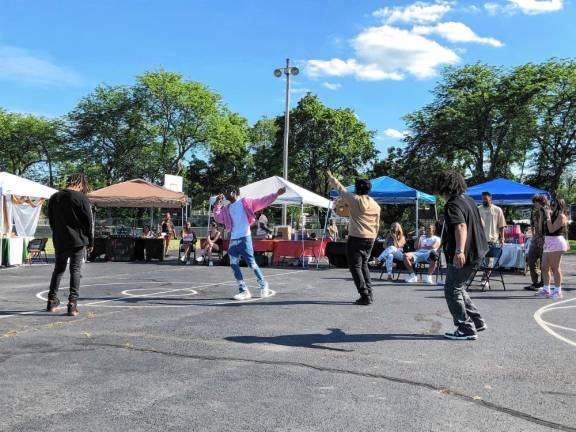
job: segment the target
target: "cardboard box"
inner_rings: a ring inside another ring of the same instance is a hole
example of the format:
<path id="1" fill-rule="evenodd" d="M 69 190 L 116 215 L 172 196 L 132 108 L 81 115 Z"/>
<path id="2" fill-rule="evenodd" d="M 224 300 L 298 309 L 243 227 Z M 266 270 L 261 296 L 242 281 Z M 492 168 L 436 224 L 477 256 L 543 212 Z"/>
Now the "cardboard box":
<path id="1" fill-rule="evenodd" d="M 292 230 L 291 226 L 277 226 L 276 229 L 276 234 L 275 239 L 290 240 L 291 238 Z"/>

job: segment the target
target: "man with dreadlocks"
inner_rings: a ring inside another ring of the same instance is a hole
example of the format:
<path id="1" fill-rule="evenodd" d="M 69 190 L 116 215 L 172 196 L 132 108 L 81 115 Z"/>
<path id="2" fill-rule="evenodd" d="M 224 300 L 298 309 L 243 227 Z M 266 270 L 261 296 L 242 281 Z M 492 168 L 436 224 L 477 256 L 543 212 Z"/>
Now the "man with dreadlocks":
<path id="1" fill-rule="evenodd" d="M 444 250 L 447 262 L 447 272 L 444 288 L 445 298 L 456 328 L 453 332 L 445 333 L 445 337 L 454 340 L 476 340 L 478 332 L 486 330 L 487 326 L 479 311 L 472 302 L 465 287 L 480 262 L 489 250 L 479 211 L 473 199 L 465 194 L 467 188 L 464 176 L 451 170 L 438 175 L 436 188 L 438 193 L 446 202 L 444 209 L 445 228 L 443 242 Z"/>
<path id="2" fill-rule="evenodd" d="M 66 188 L 52 195 L 48 203 L 48 213 L 49 223 L 53 233 L 53 242 L 55 249 L 55 267 L 51 279 L 47 305 L 47 312 L 55 312 L 60 303 L 58 296 L 59 285 L 67 266 L 68 258 L 70 262 L 70 290 L 67 311 L 69 316 L 78 316 L 77 304 L 81 274 L 81 269 L 85 247 L 89 253 L 93 246 L 92 212 L 90 204 L 85 194 L 88 188 L 87 178 L 84 174 L 76 173 L 69 176 L 66 183 Z"/>

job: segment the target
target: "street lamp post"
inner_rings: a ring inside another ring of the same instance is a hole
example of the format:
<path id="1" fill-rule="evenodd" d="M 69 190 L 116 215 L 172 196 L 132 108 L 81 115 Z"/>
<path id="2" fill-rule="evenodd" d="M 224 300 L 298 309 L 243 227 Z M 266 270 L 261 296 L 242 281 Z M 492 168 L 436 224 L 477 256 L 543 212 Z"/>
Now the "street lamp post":
<path id="1" fill-rule="evenodd" d="M 283 178 L 287 180 L 288 178 L 288 149 L 289 127 L 290 97 L 290 88 L 291 76 L 296 76 L 299 72 L 299 68 L 290 66 L 290 59 L 286 59 L 286 67 L 282 69 L 278 69 L 274 70 L 274 75 L 279 78 L 283 75 L 282 74 L 286 75 L 286 87 L 285 110 L 284 134 L 283 157 Z M 282 219 L 282 225 L 287 225 L 287 206 L 283 204 Z"/>

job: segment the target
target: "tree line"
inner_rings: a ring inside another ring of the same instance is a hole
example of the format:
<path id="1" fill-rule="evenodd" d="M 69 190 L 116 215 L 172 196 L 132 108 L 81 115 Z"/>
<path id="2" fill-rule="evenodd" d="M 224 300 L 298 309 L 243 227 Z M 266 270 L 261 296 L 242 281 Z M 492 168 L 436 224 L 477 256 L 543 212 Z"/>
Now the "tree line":
<path id="1" fill-rule="evenodd" d="M 290 180 L 321 195 L 327 195 L 329 187 L 323 171 L 329 167 L 348 183 L 357 175 L 373 176 L 388 175 L 426 192 L 432 192 L 435 174 L 446 169 L 456 169 L 466 174 L 471 184 L 498 177 L 507 177 L 551 191 L 559 191 L 573 199 L 576 193 L 576 61 L 553 59 L 540 64 L 528 64 L 509 69 L 482 64 L 445 68 L 432 93 L 432 102 L 404 117 L 407 128 L 402 146 L 389 148 L 386 154 L 380 156 L 375 144 L 375 134 L 357 117 L 352 109 L 327 107 L 317 96 L 310 93 L 301 98 L 290 114 Z M 101 85 L 82 99 L 70 113 L 56 120 L 0 110 L 0 169 L 41 181 L 57 188 L 67 172 L 80 171 L 88 174 L 94 189 L 136 177 L 161 184 L 164 174 L 182 175 L 185 179 L 185 192 L 193 198 L 194 207 L 202 207 L 209 196 L 218 192 L 227 184 L 244 184 L 273 175 L 282 175 L 284 115 L 261 119 L 250 125 L 246 118 L 228 108 L 219 94 L 202 83 L 187 80 L 180 74 L 163 70 L 144 72 L 129 86 Z"/>

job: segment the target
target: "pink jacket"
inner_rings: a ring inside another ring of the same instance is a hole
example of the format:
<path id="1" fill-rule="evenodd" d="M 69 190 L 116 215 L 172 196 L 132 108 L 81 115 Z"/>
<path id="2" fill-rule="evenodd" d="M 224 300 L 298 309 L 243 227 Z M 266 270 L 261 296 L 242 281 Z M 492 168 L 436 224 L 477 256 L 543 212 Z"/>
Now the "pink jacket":
<path id="1" fill-rule="evenodd" d="M 248 221 L 249 225 L 252 225 L 255 221 L 255 215 L 254 213 L 267 207 L 273 203 L 278 197 L 278 193 L 274 193 L 257 199 L 247 198 L 241 198 Z M 229 205 L 223 207 L 222 205 L 216 204 L 213 209 L 214 218 L 217 223 L 224 224 L 226 231 L 231 232 L 233 223 L 230 216 Z"/>

